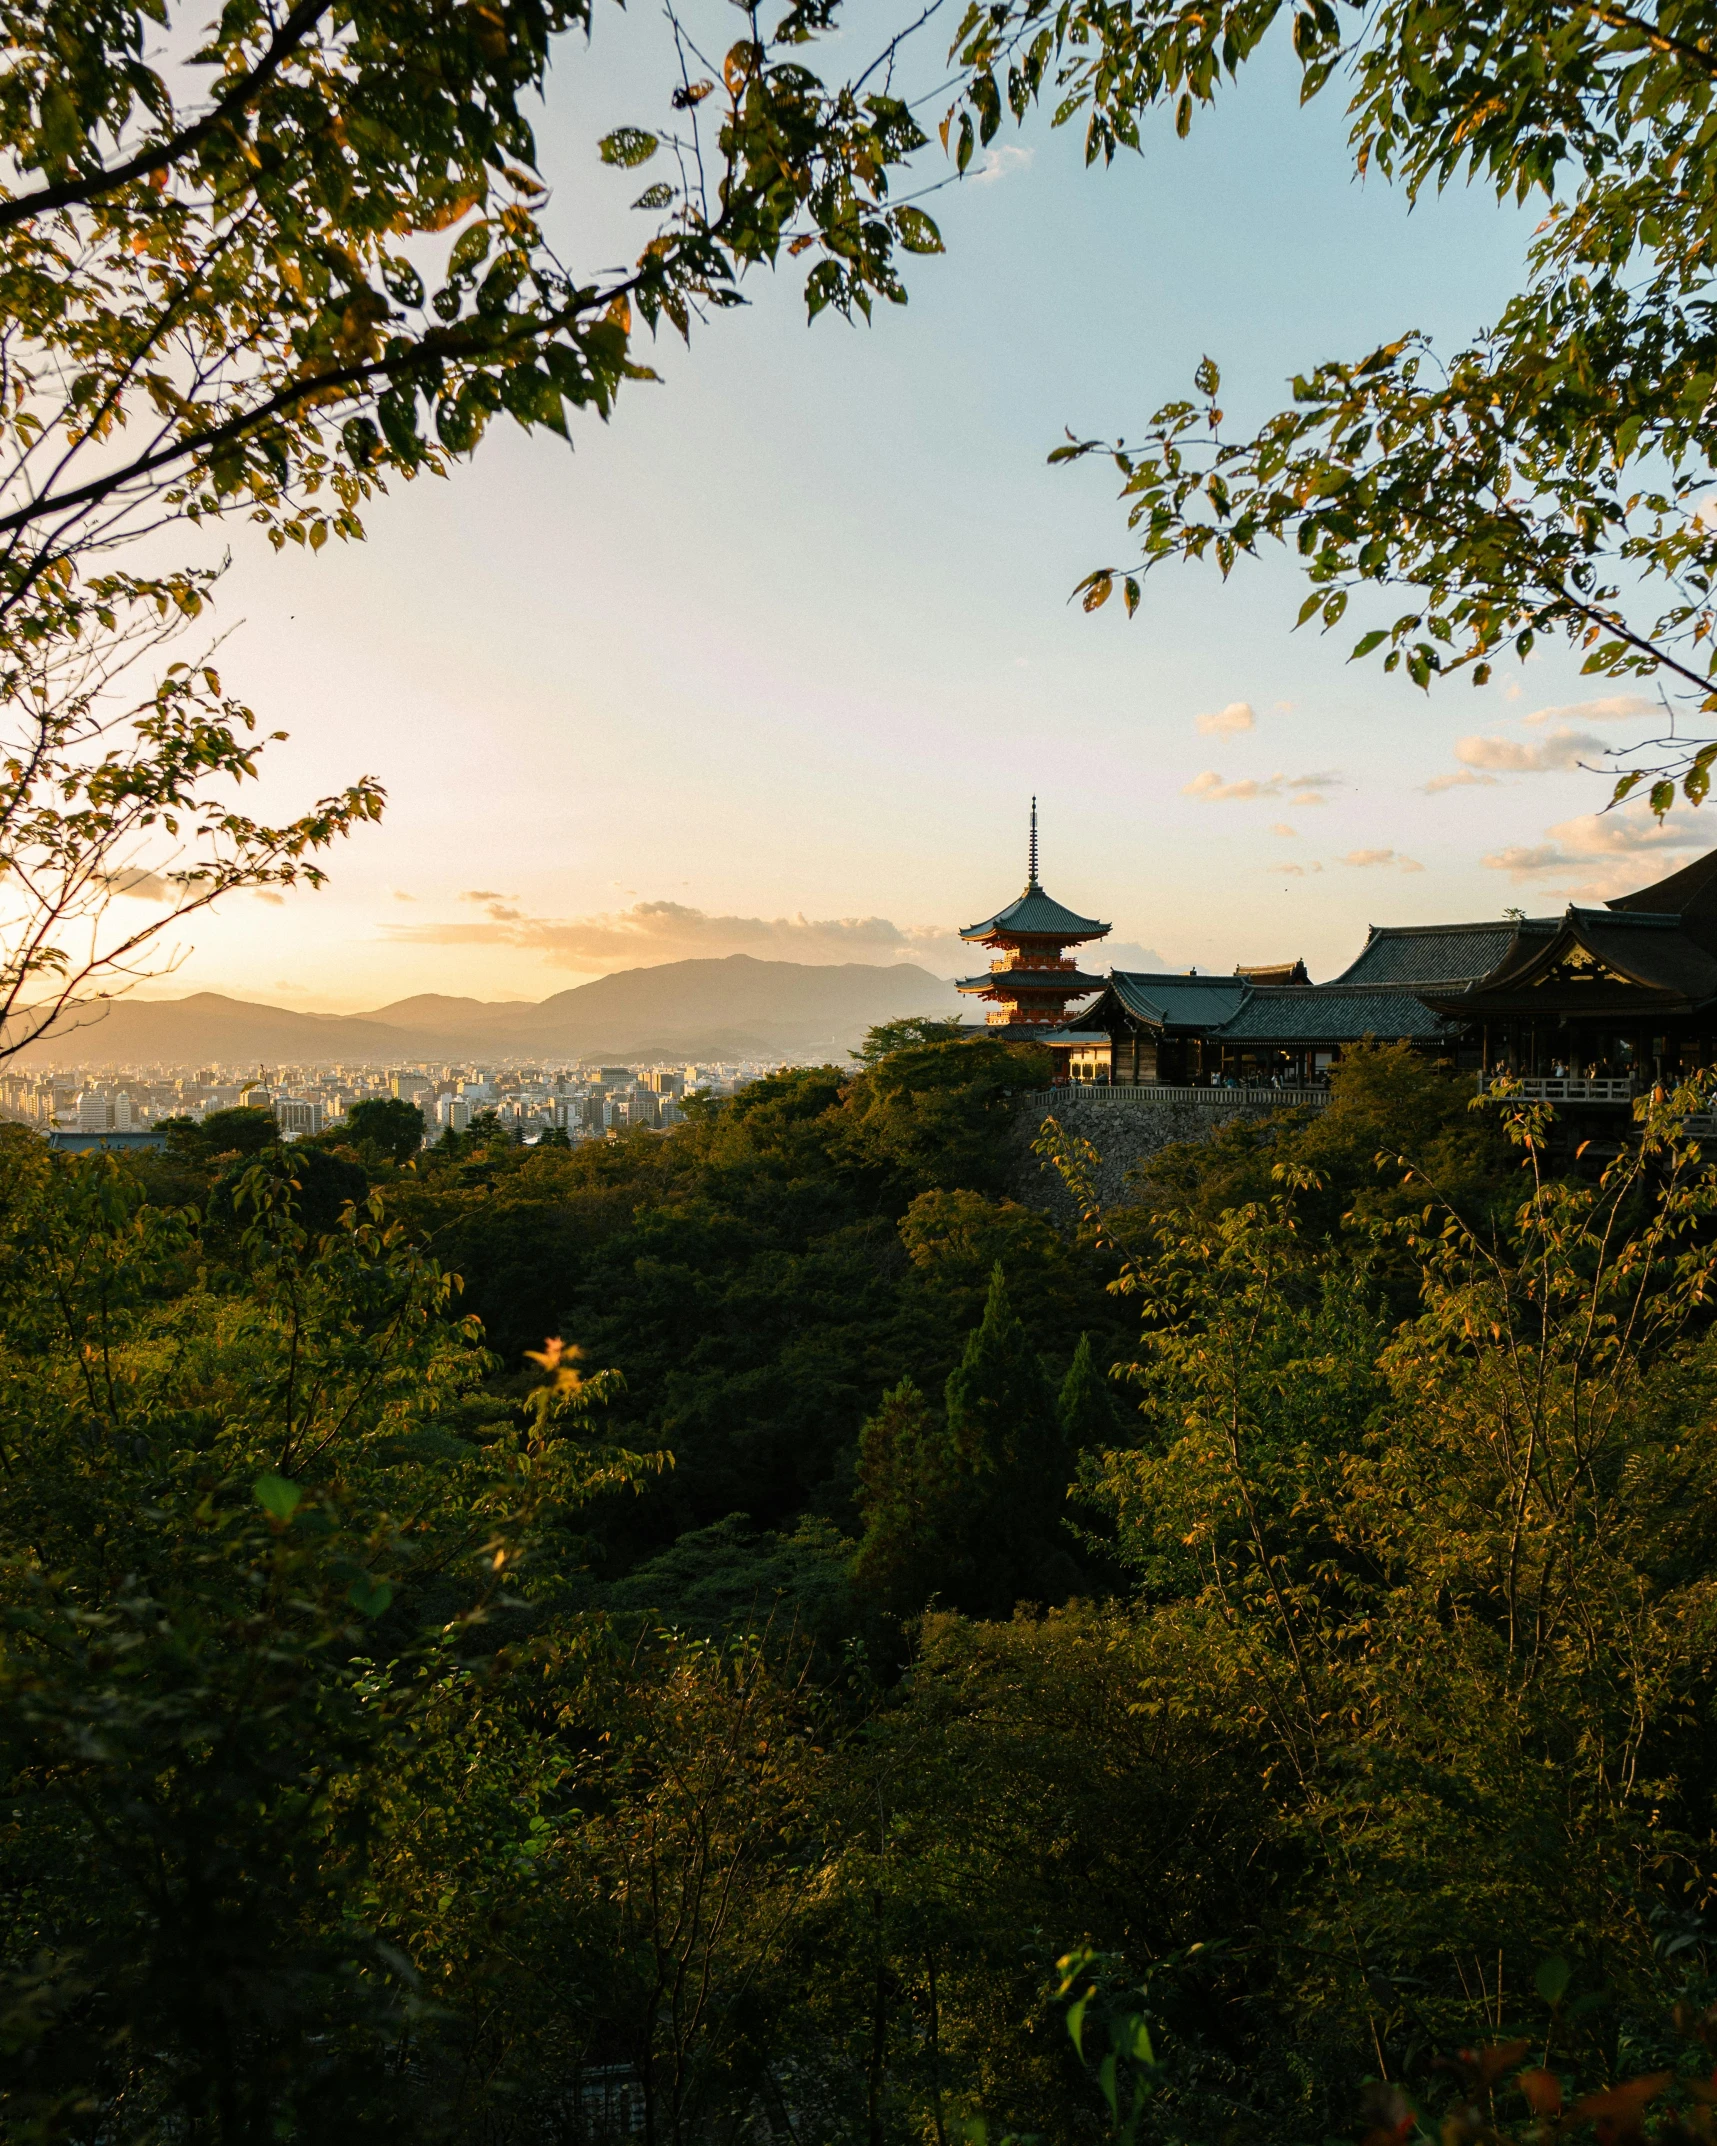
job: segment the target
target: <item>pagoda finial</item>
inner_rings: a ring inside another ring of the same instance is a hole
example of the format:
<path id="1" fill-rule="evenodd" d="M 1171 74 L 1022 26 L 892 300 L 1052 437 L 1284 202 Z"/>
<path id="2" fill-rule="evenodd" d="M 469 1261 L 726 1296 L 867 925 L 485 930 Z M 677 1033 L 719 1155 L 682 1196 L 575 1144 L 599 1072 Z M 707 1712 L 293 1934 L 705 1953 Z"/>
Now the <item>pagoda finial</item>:
<path id="1" fill-rule="evenodd" d="M 1038 856 L 1037 803 L 1034 795 L 1031 802 L 1028 856 L 1028 889 L 1038 887 Z"/>

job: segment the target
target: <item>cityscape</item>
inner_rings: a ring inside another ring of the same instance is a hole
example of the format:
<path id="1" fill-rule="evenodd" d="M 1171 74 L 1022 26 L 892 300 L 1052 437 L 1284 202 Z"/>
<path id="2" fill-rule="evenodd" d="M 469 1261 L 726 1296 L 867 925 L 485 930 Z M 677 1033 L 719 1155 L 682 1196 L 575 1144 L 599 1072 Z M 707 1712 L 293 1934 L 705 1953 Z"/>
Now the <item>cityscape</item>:
<path id="1" fill-rule="evenodd" d="M 416 1064 L 384 1069 L 359 1065 L 255 1067 L 205 1065 L 191 1071 L 167 1065 L 91 1066 L 36 1073 L 12 1070 L 0 1077 L 0 1116 L 42 1130 L 56 1147 L 155 1145 L 166 1121 L 202 1118 L 233 1106 L 271 1111 L 285 1143 L 334 1130 L 357 1102 L 394 1097 L 415 1104 L 422 1114 L 426 1147 L 488 1113 L 522 1145 L 581 1143 L 642 1126 L 667 1131 L 680 1122 L 687 1096 L 725 1097 L 770 1068 L 748 1062 L 715 1064 L 552 1067 L 534 1065 Z"/>

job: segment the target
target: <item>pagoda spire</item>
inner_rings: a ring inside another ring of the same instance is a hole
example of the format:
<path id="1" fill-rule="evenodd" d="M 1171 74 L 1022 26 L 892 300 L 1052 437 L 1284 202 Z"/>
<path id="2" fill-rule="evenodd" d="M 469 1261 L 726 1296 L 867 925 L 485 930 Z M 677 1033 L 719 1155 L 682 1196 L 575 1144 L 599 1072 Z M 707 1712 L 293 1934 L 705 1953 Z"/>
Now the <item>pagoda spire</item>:
<path id="1" fill-rule="evenodd" d="M 957 990 L 995 1003 L 985 1022 L 990 1029 L 1029 1030 L 1061 1022 L 1070 1001 L 1085 998 L 1102 988 L 1102 978 L 1084 974 L 1066 949 L 1108 935 L 1110 924 L 1078 915 L 1045 893 L 1039 881 L 1037 798 L 1032 795 L 1028 824 L 1028 881 L 1022 894 L 994 916 L 961 931 L 961 939 L 990 946 L 998 954 L 987 973 L 957 981 Z"/>

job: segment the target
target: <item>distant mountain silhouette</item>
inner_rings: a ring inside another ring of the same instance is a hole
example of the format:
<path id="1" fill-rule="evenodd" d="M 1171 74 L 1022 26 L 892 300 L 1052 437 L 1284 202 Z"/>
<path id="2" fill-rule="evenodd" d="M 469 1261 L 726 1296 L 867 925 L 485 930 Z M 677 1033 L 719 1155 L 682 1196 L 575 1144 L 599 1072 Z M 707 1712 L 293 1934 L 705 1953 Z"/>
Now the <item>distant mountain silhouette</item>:
<path id="1" fill-rule="evenodd" d="M 914 1014 L 956 1015 L 961 1008 L 950 984 L 911 964 L 814 966 L 735 955 L 618 972 L 543 1000 L 494 1002 L 424 993 L 354 1017 L 305 1014 L 201 992 L 178 1000 L 121 999 L 76 1013 L 65 1027 L 20 1054 L 25 1065 L 332 1063 L 387 1065 L 427 1058 L 468 1059 L 479 1057 L 600 1061 L 842 1058 L 874 1023 Z"/>

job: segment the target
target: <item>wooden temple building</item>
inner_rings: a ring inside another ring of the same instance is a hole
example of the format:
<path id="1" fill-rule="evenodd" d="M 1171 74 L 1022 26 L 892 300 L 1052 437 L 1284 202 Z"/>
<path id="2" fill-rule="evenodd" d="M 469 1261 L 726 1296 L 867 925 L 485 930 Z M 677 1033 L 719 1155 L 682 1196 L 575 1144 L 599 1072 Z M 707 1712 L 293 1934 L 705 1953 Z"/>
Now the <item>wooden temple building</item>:
<path id="1" fill-rule="evenodd" d="M 1027 881 L 1022 894 L 992 917 L 959 933 L 963 942 L 983 944 L 996 952 L 987 972 L 957 981 L 958 991 L 991 1002 L 985 1026 L 993 1034 L 1039 1038 L 1065 1021 L 1069 1004 L 1103 988 L 1103 977 L 1086 974 L 1066 949 L 1108 935 L 1111 925 L 1077 915 L 1045 893 L 1039 882 L 1036 798 L 1031 805 Z"/>
<path id="2" fill-rule="evenodd" d="M 1239 969 L 1231 976 L 1120 971 L 1088 976 L 1066 950 L 1106 935 L 1110 926 L 1077 915 L 1045 894 L 1038 881 L 1034 801 L 1028 884 L 1016 902 L 961 935 L 998 950 L 989 973 L 960 981 L 959 990 L 992 1001 L 988 1032 L 1046 1042 L 1059 1080 L 1145 1087 L 1220 1084 L 1317 1087 L 1344 1050 L 1364 1041 L 1406 1042 L 1454 1071 L 1483 1078 L 1507 1074 L 1548 1095 L 1620 1103 L 1641 1087 L 1717 1065 L 1717 850 L 1654 885 L 1596 908 L 1568 907 L 1561 916 L 1370 929 L 1365 945 L 1346 970 L 1326 983 L 1312 984 L 1302 962 Z"/>

